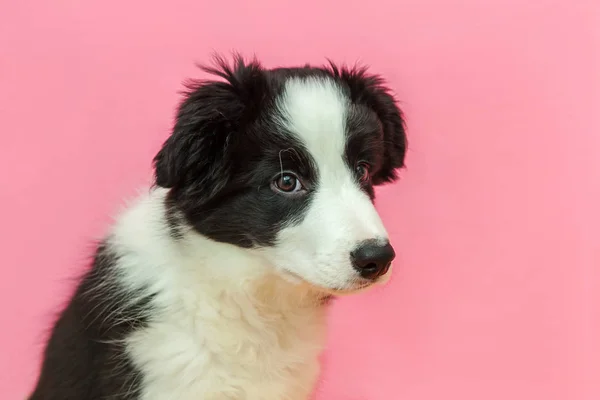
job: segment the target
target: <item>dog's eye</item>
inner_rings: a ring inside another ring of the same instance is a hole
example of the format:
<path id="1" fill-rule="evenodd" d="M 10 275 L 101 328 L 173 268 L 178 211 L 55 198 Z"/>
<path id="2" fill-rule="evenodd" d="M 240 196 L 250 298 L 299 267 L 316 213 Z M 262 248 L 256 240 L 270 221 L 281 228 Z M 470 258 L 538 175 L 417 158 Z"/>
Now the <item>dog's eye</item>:
<path id="1" fill-rule="evenodd" d="M 356 173 L 358 177 L 361 182 L 365 183 L 370 181 L 370 165 L 364 162 L 358 162 L 356 166 Z"/>
<path id="2" fill-rule="evenodd" d="M 298 177 L 291 173 L 283 173 L 276 178 L 273 182 L 272 185 L 275 189 L 281 192 L 287 193 L 291 193 L 298 192 L 304 190 L 304 189 Z"/>

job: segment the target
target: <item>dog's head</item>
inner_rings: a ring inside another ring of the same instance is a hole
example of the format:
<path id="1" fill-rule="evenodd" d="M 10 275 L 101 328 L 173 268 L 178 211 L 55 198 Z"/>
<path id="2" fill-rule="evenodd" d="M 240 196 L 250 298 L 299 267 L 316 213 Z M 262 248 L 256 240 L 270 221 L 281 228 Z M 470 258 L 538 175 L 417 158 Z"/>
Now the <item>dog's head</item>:
<path id="1" fill-rule="evenodd" d="M 374 186 L 395 180 L 397 169 L 403 167 L 406 148 L 406 138 L 402 114 L 380 77 L 369 74 L 363 69 L 301 67 L 266 70 L 256 61 L 246 63 L 239 56 L 231 66 L 219 58 L 216 68 L 204 68 L 223 80 L 192 82 L 178 111 L 173 132 L 155 158 L 156 185 L 169 189 L 168 201 L 198 233 L 216 241 L 228 243 L 260 253 L 285 276 L 298 278 L 331 293 L 355 291 L 377 281 L 386 274 L 394 255 L 387 233 L 374 207 Z"/>

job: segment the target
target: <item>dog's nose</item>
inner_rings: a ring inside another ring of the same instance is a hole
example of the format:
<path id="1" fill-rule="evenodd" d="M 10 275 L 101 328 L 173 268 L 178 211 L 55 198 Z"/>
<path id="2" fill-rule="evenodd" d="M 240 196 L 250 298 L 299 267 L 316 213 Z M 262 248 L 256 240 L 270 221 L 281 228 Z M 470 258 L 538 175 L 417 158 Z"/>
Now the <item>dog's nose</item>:
<path id="1" fill-rule="evenodd" d="M 395 257 L 395 252 L 392 246 L 388 243 L 383 244 L 380 242 L 373 240 L 368 240 L 361 243 L 355 250 L 351 252 L 351 257 L 354 268 L 358 271 L 363 278 L 370 279 L 374 279 L 385 274 L 388 270 L 392 261 Z"/>

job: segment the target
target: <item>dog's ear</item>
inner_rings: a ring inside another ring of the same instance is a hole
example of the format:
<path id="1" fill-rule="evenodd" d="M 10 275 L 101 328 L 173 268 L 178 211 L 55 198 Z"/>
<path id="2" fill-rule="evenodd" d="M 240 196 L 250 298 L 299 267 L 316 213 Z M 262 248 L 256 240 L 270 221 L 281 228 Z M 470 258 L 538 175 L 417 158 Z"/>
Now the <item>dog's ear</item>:
<path id="1" fill-rule="evenodd" d="M 246 64 L 241 57 L 236 55 L 233 66 L 229 66 L 225 60 L 217 57 L 215 67 L 201 67 L 204 71 L 222 78 L 224 81 L 193 81 L 187 84 L 184 100 L 179 107 L 172 133 L 154 159 L 155 181 L 158 186 L 171 189 L 176 197 L 193 197 L 195 202 L 205 202 L 221 190 L 229 182 L 231 171 L 231 147 L 236 135 L 258 110 L 260 98 L 264 92 L 266 81 L 262 67 L 255 61 Z"/>
<path id="2" fill-rule="evenodd" d="M 378 115 L 383 127 L 384 151 L 384 161 L 379 170 L 373 177 L 373 183 L 377 185 L 388 182 L 392 182 L 397 179 L 397 171 L 405 166 L 405 158 L 407 147 L 407 139 L 403 115 L 394 98 L 385 87 L 381 86 L 371 87 L 373 98 L 372 107 Z"/>
<path id="3" fill-rule="evenodd" d="M 366 68 L 357 67 L 353 68 L 339 68 L 332 63 L 329 63 L 332 73 L 346 83 L 350 89 L 350 93 L 353 101 L 364 104 L 373 110 L 377 115 L 382 125 L 384 145 L 384 159 L 380 169 L 372 178 L 374 186 L 393 181 L 397 178 L 397 169 L 404 167 L 404 163 L 407 146 L 407 139 L 403 114 L 396 101 L 380 76 L 369 74 Z"/>

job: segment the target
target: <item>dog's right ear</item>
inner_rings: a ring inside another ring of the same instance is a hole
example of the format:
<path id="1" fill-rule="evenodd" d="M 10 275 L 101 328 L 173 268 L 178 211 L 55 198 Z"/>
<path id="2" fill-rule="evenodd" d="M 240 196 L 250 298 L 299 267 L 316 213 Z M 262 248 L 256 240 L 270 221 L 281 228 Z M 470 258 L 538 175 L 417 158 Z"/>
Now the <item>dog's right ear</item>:
<path id="1" fill-rule="evenodd" d="M 166 141 L 154 159 L 155 179 L 158 186 L 171 189 L 177 197 L 193 197 L 195 202 L 205 202 L 220 191 L 229 181 L 231 172 L 230 147 L 236 135 L 258 110 L 260 100 L 266 89 L 266 79 L 262 68 L 258 62 L 245 63 L 241 57 L 236 56 L 232 67 L 222 58 L 216 57 L 216 67 L 202 67 L 203 70 L 224 79 L 224 81 L 195 81 L 188 84 L 184 99 L 178 110 L 172 134 Z"/>

